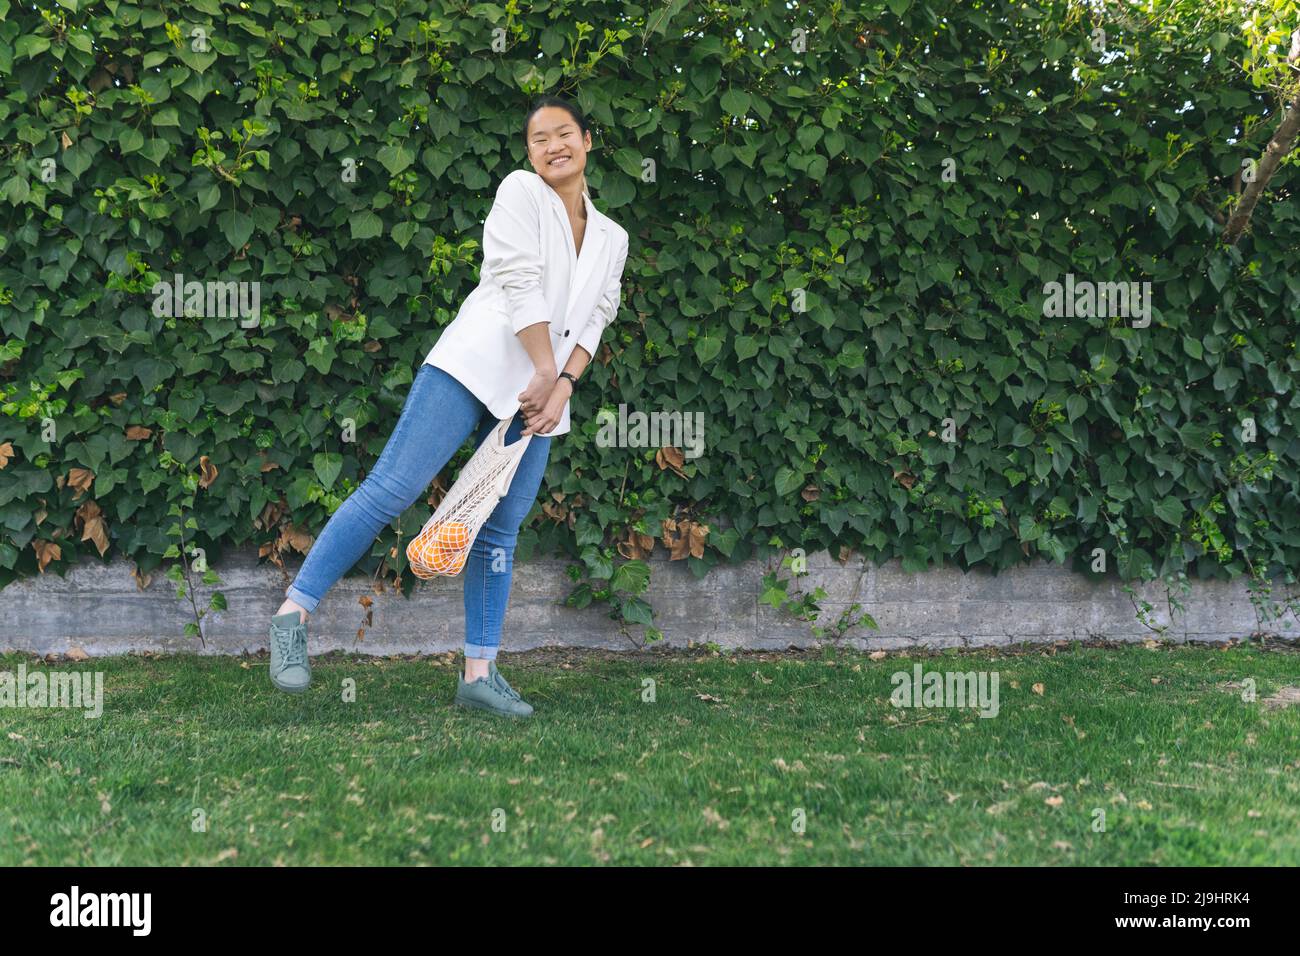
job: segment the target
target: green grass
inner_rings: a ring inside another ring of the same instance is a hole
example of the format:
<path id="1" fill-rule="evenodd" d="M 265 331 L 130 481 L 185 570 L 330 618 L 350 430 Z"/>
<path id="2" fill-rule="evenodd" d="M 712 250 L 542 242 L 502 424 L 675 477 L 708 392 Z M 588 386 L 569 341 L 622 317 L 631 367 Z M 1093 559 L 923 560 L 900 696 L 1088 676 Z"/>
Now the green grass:
<path id="1" fill-rule="evenodd" d="M 458 658 L 319 658 L 310 692 L 298 698 L 272 691 L 264 657 L 133 656 L 44 666 L 105 672 L 104 716 L 94 721 L 70 710 L 0 709 L 0 864 L 693 864 L 1178 865 L 1300 863 L 1300 707 L 1265 708 L 1263 699 L 1300 681 L 1300 653 L 1250 647 L 1071 647 L 870 659 L 852 651 L 767 654 L 534 652 L 503 657 L 502 670 L 538 711 L 530 721 L 512 722 L 451 707 Z M 919 661 L 928 669 L 998 672 L 1001 713 L 984 720 L 971 711 L 893 708 L 890 675 Z M 1260 701 L 1248 704 L 1229 682 L 1255 680 Z M 0 670 L 38 667 L 31 658 L 0 657 Z M 655 681 L 656 702 L 642 701 L 645 679 Z M 1106 832 L 1093 832 L 1095 809 L 1105 810 Z M 344 680 L 355 680 L 356 702 L 343 701 Z M 207 832 L 192 829 L 196 807 L 206 814 Z M 791 828 L 798 809 L 806 815 L 805 833 Z"/>

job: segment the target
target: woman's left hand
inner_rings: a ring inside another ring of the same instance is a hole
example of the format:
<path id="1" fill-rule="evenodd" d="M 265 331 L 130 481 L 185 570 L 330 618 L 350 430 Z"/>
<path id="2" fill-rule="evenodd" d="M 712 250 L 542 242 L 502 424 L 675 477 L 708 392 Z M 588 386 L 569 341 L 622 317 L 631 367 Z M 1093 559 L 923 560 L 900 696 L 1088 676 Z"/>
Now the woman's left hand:
<path id="1" fill-rule="evenodd" d="M 567 379 L 559 378 L 556 382 L 544 407 L 539 411 L 531 415 L 524 410 L 525 429 L 521 432 L 521 437 L 529 434 L 550 432 L 559 424 L 565 405 L 571 394 L 571 386 Z"/>

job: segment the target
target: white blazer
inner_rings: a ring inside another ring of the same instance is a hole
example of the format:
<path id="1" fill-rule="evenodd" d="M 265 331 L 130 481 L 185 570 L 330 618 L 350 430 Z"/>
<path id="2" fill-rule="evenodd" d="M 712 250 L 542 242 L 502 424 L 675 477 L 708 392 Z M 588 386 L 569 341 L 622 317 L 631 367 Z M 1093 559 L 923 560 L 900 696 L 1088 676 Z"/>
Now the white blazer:
<path id="1" fill-rule="evenodd" d="M 576 345 L 581 345 L 594 359 L 603 331 L 616 317 L 620 303 L 622 274 L 628 251 L 628 232 L 596 209 L 584 190 L 587 223 L 580 254 L 576 254 L 572 229 L 561 197 L 532 170 L 516 169 L 503 178 L 484 224 L 480 280 L 424 360 L 445 370 L 469 389 L 499 419 L 512 418 L 521 407 L 517 397 L 535 373 L 532 361 L 516 332 L 537 322 L 548 322 L 557 369 L 562 372 Z M 559 424 L 544 436 L 557 436 L 570 431 L 570 409 L 567 400 Z"/>

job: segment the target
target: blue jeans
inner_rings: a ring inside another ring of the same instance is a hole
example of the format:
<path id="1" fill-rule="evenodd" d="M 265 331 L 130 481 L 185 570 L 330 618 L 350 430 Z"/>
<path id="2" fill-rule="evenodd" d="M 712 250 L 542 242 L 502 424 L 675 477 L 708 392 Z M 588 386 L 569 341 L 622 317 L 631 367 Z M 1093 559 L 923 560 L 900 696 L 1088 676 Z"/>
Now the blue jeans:
<path id="1" fill-rule="evenodd" d="M 474 433 L 476 449 L 499 421 L 461 382 L 434 365 L 422 364 L 411 386 L 397 424 L 373 469 L 328 521 L 285 595 L 311 613 L 332 586 L 366 553 L 381 529 L 415 502 L 470 435 Z M 497 655 L 512 576 L 513 558 L 519 528 L 535 502 L 549 454 L 551 438 L 533 434 L 509 488 L 475 538 L 463 572 L 466 628 L 465 657 L 493 660 Z M 515 441 L 525 425 L 519 412 L 507 429 L 506 444 Z"/>

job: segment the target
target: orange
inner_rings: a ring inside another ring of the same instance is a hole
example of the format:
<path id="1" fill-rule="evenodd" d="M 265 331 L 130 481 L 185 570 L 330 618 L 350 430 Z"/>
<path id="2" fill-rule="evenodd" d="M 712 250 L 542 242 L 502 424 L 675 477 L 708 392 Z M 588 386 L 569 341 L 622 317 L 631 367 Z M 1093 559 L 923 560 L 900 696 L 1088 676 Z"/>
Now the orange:
<path id="1" fill-rule="evenodd" d="M 424 530 L 411 542 L 407 552 L 413 571 L 422 578 L 438 575 L 455 576 L 462 570 L 466 561 L 470 542 L 469 527 L 460 521 L 446 521 Z"/>

